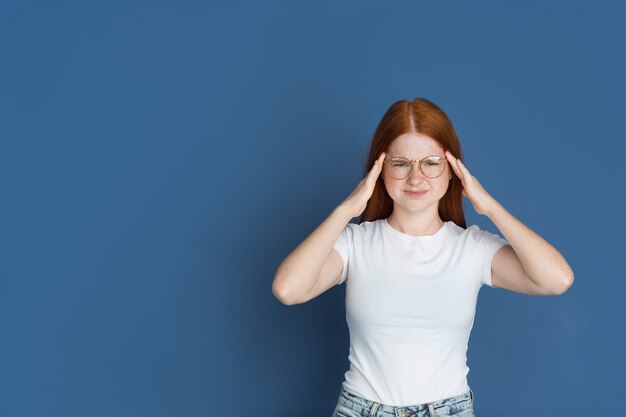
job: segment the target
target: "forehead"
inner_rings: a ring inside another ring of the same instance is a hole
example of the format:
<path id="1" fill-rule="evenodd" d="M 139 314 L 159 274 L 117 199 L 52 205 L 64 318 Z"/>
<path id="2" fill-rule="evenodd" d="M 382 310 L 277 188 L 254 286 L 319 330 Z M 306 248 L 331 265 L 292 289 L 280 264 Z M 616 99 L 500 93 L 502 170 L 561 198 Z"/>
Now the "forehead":
<path id="1" fill-rule="evenodd" d="M 393 140 L 388 149 L 389 157 L 396 157 L 400 156 L 412 159 L 416 159 L 432 155 L 444 156 L 444 151 L 442 146 L 435 140 L 427 136 L 417 133 L 409 133 L 402 135 Z"/>

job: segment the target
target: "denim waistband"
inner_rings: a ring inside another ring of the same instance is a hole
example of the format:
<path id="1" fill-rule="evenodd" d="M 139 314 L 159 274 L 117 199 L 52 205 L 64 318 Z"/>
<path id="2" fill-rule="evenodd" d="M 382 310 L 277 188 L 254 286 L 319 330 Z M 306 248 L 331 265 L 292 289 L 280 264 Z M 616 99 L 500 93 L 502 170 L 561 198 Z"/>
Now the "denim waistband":
<path id="1" fill-rule="evenodd" d="M 430 417 L 435 415 L 435 409 L 440 414 L 453 414 L 468 408 L 473 408 L 474 395 L 471 388 L 464 394 L 439 400 L 433 402 L 415 405 L 405 406 L 393 406 L 379 403 L 365 399 L 345 389 L 342 384 L 337 407 L 339 410 L 343 407 L 356 412 L 364 416 L 376 416 L 378 412 L 397 417 L 415 417 L 425 415 L 424 411 L 428 409 Z"/>

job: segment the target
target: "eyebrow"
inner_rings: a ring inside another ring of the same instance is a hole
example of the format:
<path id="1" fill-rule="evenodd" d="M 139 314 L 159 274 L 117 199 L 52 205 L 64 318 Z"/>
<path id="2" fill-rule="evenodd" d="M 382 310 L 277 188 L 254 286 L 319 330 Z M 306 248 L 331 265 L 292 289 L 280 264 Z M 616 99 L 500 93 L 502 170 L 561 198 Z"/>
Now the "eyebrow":
<path id="1" fill-rule="evenodd" d="M 418 159 L 420 160 L 430 156 L 438 156 L 442 158 L 446 158 L 444 156 L 437 154 L 430 154 Z M 393 155 L 388 158 L 392 159 L 395 158 L 399 158 L 412 159 L 404 156 Z"/>

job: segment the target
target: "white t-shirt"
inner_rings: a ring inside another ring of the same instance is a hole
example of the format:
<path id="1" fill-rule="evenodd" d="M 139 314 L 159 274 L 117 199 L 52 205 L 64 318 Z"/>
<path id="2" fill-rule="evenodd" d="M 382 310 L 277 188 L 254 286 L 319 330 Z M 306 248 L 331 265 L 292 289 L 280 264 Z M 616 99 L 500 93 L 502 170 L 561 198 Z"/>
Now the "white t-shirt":
<path id="1" fill-rule="evenodd" d="M 463 394 L 468 392 L 466 356 L 469 337 L 474 321 L 476 301 L 480 287 L 484 284 L 491 286 L 491 261 L 496 251 L 508 242 L 500 236 L 480 229 L 476 224 L 465 229 L 448 220 L 435 234 L 424 236 L 414 236 L 403 233 L 391 227 L 385 218 L 360 224 L 348 223 L 333 246 L 343 258 L 343 272 L 341 283 L 346 282 L 346 318 L 350 334 L 349 369 L 345 374 L 344 389 L 369 400 L 393 406 L 417 405 Z"/>

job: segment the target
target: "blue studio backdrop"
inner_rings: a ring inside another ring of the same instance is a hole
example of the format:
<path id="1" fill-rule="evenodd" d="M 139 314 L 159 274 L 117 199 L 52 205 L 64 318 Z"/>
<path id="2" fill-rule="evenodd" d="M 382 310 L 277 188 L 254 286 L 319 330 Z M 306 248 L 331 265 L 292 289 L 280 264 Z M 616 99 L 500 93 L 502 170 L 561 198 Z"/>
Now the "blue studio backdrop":
<path id="1" fill-rule="evenodd" d="M 623 295 L 626 285 L 623 262 L 625 153 L 623 113 L 626 93 L 626 6 L 620 1 L 431 2 L 421 1 L 210 2 L 206 1 L 0 1 L 1 270 L 0 275 L 0 417 L 331 416 L 348 364 L 349 337 L 344 308 L 345 285 L 335 287 L 305 304 L 283 306 L 270 290 L 278 265 L 359 183 L 372 134 L 386 109 L 397 100 L 425 97 L 439 105 L 450 117 L 460 137 L 467 168 L 506 209 L 561 252 L 575 272 L 575 284 L 562 296 L 536 297 L 482 286 L 468 352 L 468 382 L 474 391 L 477 416 L 580 416 L 616 413 L 614 400 L 623 394 L 624 356 Z M 496 227 L 464 198 L 466 222 L 498 234 Z"/>

